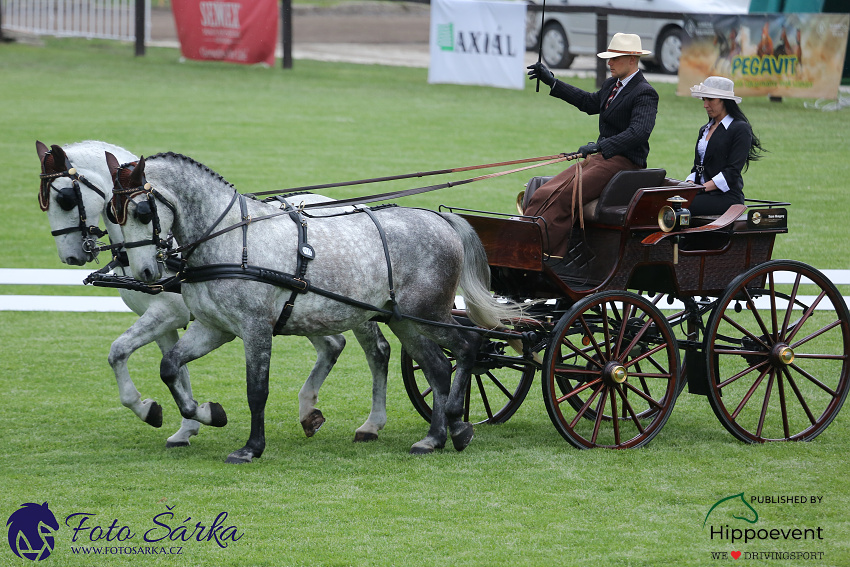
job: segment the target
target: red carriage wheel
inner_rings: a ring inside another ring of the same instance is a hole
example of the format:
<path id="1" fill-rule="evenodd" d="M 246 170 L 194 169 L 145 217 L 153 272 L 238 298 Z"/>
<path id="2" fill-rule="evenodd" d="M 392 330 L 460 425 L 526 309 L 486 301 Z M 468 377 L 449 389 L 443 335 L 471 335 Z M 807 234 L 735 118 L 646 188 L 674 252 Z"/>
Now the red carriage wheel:
<path id="1" fill-rule="evenodd" d="M 552 334 L 543 364 L 542 381 L 544 401 L 551 420 L 560 434 L 576 448 L 602 447 L 622 449 L 644 446 L 659 432 L 668 419 L 676 400 L 679 380 L 679 360 L 677 343 L 667 319 L 653 304 L 642 297 L 626 291 L 608 291 L 589 296 L 577 302 L 559 321 Z"/>
<path id="2" fill-rule="evenodd" d="M 803 263 L 786 260 L 776 260 L 759 265 L 733 280 L 717 303 L 706 328 L 704 347 L 707 358 L 709 382 L 709 401 L 718 419 L 737 439 L 750 443 L 787 440 L 811 440 L 823 431 L 839 412 L 850 387 L 850 316 L 845 302 L 838 290 L 821 272 Z"/>
<path id="3" fill-rule="evenodd" d="M 525 398 L 532 384 L 536 368 L 535 364 L 512 353 L 506 342 L 490 340 L 483 347 L 478 361 L 473 369 L 473 375 L 466 392 L 464 420 L 474 424 L 485 423 L 496 424 L 505 422 L 515 413 Z M 421 369 L 403 349 L 401 357 L 401 367 L 404 384 L 409 397 L 415 408 L 425 420 L 430 422 L 432 408 L 431 403 L 432 397 L 430 387 Z M 452 363 L 454 372 L 454 358 L 446 351 L 447 356 Z"/>

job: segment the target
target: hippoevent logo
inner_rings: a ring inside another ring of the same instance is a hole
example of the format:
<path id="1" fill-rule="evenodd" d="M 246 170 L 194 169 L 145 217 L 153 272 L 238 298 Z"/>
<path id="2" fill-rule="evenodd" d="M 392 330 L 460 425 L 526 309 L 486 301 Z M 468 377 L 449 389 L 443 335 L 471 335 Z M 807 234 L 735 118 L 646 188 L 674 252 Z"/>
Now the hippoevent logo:
<path id="1" fill-rule="evenodd" d="M 175 506 L 166 505 L 166 510 L 154 514 L 149 521 L 140 526 L 120 522 L 118 518 L 101 519 L 101 515 L 93 512 L 73 512 L 64 517 L 64 541 L 63 551 L 75 555 L 184 555 L 187 549 L 199 546 L 225 549 L 242 539 L 245 534 L 235 524 L 228 520 L 228 511 L 219 512 L 212 520 L 193 518 L 191 514 L 178 513 Z M 7 522 L 8 532 L 8 541 L 11 551 L 20 557 L 34 561 L 42 561 L 53 555 L 60 524 L 46 502 L 42 504 L 26 503 L 10 515 Z"/>
<path id="2" fill-rule="evenodd" d="M 232 2 L 205 1 L 198 3 L 202 18 L 200 26 L 207 27 L 226 28 L 240 30 L 239 12 L 242 7 L 240 3 Z"/>
<path id="3" fill-rule="evenodd" d="M 771 505 L 820 505 L 823 501 L 823 496 L 815 495 L 779 495 L 747 496 L 742 492 L 720 499 L 710 506 L 702 522 L 703 529 L 708 528 L 708 537 L 713 544 L 719 543 L 732 546 L 733 550 L 711 551 L 712 559 L 749 559 L 764 560 L 768 559 L 797 560 L 823 559 L 824 553 L 813 549 L 811 545 L 824 540 L 824 529 L 820 526 L 778 525 L 768 522 L 759 525 L 760 520 L 765 519 L 764 509 Z M 798 542 L 806 548 L 799 551 L 742 551 L 741 547 L 746 544 L 757 543 L 763 544 L 772 542 L 793 543 Z M 763 511 L 761 516 L 757 510 L 756 506 Z"/>
<path id="4" fill-rule="evenodd" d="M 59 529 L 59 525 L 54 515 L 46 502 L 40 505 L 33 503 L 25 503 L 16 511 L 12 513 L 7 522 L 9 546 L 14 553 L 20 557 L 34 561 L 40 561 L 49 557 L 53 551 L 55 543 L 54 532 Z"/>

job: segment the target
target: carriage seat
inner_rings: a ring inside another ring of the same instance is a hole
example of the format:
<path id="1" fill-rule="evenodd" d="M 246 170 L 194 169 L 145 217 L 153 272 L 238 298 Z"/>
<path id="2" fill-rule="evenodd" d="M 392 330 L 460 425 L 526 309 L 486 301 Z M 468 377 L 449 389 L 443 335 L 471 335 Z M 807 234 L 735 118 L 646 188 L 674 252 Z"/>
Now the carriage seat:
<path id="1" fill-rule="evenodd" d="M 658 187 L 664 185 L 666 169 L 641 169 L 643 170 L 620 171 L 613 176 L 601 193 L 599 198 L 585 204 L 583 208 L 585 221 L 618 226 L 623 224 L 627 210 L 632 198 L 639 188 Z M 524 202 L 526 204 L 535 190 L 553 177 L 534 177 L 528 182 L 525 193 Z"/>

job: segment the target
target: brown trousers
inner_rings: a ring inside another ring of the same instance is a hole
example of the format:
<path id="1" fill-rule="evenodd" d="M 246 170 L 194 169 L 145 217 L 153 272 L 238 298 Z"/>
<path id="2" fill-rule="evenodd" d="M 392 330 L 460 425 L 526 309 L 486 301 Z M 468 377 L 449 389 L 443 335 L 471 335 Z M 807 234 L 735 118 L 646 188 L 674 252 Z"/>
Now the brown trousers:
<path id="1" fill-rule="evenodd" d="M 593 154 L 581 163 L 582 203 L 577 193 L 574 199 L 573 194 L 577 190 L 576 177 L 578 163 L 573 165 L 537 189 L 530 198 L 524 210 L 525 215 L 542 217 L 545 221 L 544 230 L 548 232 L 549 256 L 562 257 L 568 252 L 571 229 L 573 225 L 573 204 L 575 200 L 576 211 L 584 205 L 598 198 L 610 179 L 619 171 L 641 169 L 630 160 L 618 155 L 606 160 L 601 154 Z"/>

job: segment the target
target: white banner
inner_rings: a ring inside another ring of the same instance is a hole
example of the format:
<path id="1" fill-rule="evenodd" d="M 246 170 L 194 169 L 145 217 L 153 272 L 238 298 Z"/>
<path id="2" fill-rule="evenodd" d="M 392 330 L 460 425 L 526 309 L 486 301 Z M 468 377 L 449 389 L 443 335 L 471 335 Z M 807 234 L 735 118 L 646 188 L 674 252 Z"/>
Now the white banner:
<path id="1" fill-rule="evenodd" d="M 492 2 L 472 0 L 431 0 L 430 59 L 428 82 L 491 86 L 506 88 L 523 89 L 526 81 L 524 65 L 526 4 L 522 2 Z"/>

